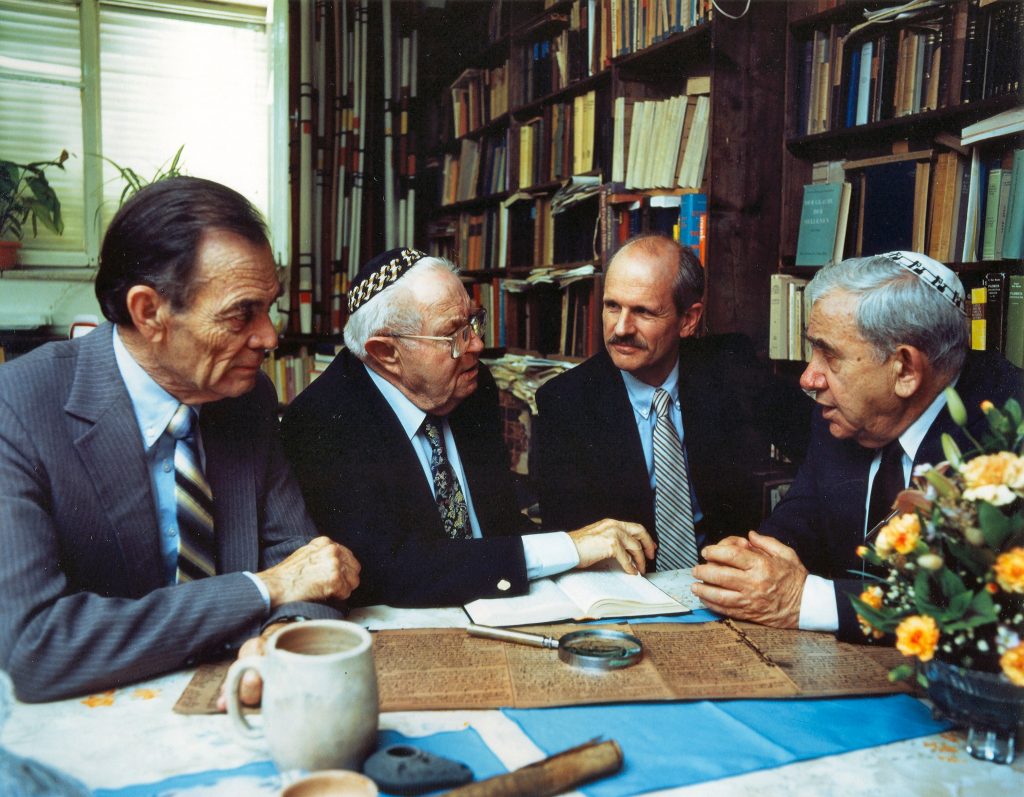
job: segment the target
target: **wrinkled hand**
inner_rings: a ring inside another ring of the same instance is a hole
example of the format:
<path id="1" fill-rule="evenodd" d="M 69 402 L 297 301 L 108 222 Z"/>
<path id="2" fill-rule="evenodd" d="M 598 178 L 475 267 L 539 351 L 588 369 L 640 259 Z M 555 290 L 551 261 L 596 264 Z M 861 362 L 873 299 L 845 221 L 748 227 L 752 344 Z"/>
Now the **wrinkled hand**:
<path id="1" fill-rule="evenodd" d="M 240 647 L 237 658 L 240 660 L 248 657 L 263 656 L 266 651 L 267 640 L 279 629 L 283 627 L 289 623 L 275 623 L 266 627 L 260 635 L 249 639 Z M 252 670 L 248 670 L 243 675 L 239 685 L 239 699 L 242 704 L 253 706 L 260 704 L 262 692 L 262 682 L 258 674 Z M 224 685 L 222 685 L 217 702 L 217 710 L 223 712 L 227 710 L 227 700 Z"/>
<path id="2" fill-rule="evenodd" d="M 615 558 L 625 572 L 633 574 L 646 572 L 646 559 L 653 559 L 656 548 L 656 544 L 641 524 L 608 519 L 604 519 L 579 529 L 568 533 L 575 545 L 580 561 L 578 567 L 584 568 L 609 558 Z"/>
<path id="3" fill-rule="evenodd" d="M 702 553 L 707 562 L 694 568 L 693 575 L 704 583 L 694 583 L 690 589 L 709 608 L 721 614 L 778 628 L 797 628 L 804 583 L 808 573 L 793 549 L 773 538 L 751 531 L 747 539 L 732 537 L 705 548 Z"/>
<path id="4" fill-rule="evenodd" d="M 316 538 L 273 567 L 256 574 L 268 588 L 272 608 L 294 601 L 321 601 L 332 598 L 346 599 L 358 585 L 360 566 L 350 550 L 324 536 Z"/>

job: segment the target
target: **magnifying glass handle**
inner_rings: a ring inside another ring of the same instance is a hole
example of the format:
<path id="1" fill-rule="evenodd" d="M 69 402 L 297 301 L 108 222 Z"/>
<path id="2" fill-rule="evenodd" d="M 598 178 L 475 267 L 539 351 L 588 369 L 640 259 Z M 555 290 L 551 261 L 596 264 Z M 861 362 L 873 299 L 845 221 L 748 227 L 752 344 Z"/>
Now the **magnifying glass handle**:
<path id="1" fill-rule="evenodd" d="M 473 636 L 499 640 L 545 648 L 557 649 L 559 645 L 559 640 L 552 637 L 536 634 L 527 633 L 508 629 L 490 627 L 471 624 L 467 628 L 467 632 Z"/>

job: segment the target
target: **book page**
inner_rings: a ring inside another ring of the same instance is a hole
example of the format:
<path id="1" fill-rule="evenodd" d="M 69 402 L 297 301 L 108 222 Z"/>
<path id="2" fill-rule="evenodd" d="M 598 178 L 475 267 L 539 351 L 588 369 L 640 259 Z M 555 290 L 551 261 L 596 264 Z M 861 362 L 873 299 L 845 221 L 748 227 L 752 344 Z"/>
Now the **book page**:
<path id="1" fill-rule="evenodd" d="M 513 693 L 503 644 L 471 637 L 462 629 L 409 629 L 398 631 L 381 631 L 373 634 L 373 653 L 377 674 L 381 711 L 463 708 L 474 709 L 513 705 Z"/>
<path id="2" fill-rule="evenodd" d="M 892 653 L 902 660 L 900 655 L 890 648 L 876 648 L 839 642 L 830 634 L 775 629 L 748 623 L 736 622 L 736 626 L 795 682 L 803 696 L 825 696 L 849 694 L 879 694 L 910 690 L 904 684 L 891 684 L 886 675 L 893 663 L 886 665 L 885 661 L 893 662 Z M 877 650 L 879 657 L 870 654 Z"/>
<path id="3" fill-rule="evenodd" d="M 615 562 L 614 569 L 596 569 L 570 572 L 555 578 L 557 585 L 583 612 L 576 615 L 577 619 L 619 616 L 633 616 L 640 614 L 683 612 L 685 608 L 642 576 L 626 574 Z"/>
<path id="4" fill-rule="evenodd" d="M 529 591 L 526 595 L 507 598 L 479 599 L 465 605 L 465 610 L 475 623 L 494 626 L 548 622 L 571 618 L 579 614 L 580 610 L 555 583 L 552 579 L 540 579 L 531 582 Z"/>
<path id="5" fill-rule="evenodd" d="M 657 668 L 677 699 L 747 698 L 797 696 L 800 690 L 781 668 L 774 664 L 746 641 L 735 629 L 725 622 L 701 624 L 644 624 L 633 626 L 633 633 L 641 638 L 645 648 L 645 655 Z"/>

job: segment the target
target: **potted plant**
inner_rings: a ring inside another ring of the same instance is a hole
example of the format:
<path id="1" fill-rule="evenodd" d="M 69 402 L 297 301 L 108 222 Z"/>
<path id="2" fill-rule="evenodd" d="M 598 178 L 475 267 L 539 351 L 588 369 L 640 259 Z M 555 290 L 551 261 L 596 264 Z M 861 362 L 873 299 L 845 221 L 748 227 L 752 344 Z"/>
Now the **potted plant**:
<path id="1" fill-rule="evenodd" d="M 64 149 L 55 160 L 20 164 L 0 158 L 0 269 L 13 267 L 17 250 L 26 231 L 26 223 L 30 220 L 33 236 L 37 235 L 39 224 L 59 235 L 63 232 L 60 201 L 48 181 L 44 171 L 51 165 L 62 170 L 69 154 Z"/>
<path id="2" fill-rule="evenodd" d="M 1015 735 L 1024 728 L 1024 456 L 1024 413 L 1019 403 L 1011 398 L 1001 410 L 986 401 L 981 406 L 990 428 L 979 442 L 966 431 L 966 411 L 957 393 L 946 389 L 948 412 L 967 437 L 973 448 L 963 454 L 949 435 L 943 435 L 943 451 L 948 461 L 935 467 L 923 466 L 915 470 L 915 489 L 905 491 L 897 498 L 895 515 L 858 554 L 887 575 L 852 600 L 865 634 L 872 636 L 894 635 L 897 648 L 912 661 L 891 671 L 892 679 L 916 674 L 940 713 L 968 729 L 967 751 L 977 757 L 1008 764 L 1015 755 Z"/>

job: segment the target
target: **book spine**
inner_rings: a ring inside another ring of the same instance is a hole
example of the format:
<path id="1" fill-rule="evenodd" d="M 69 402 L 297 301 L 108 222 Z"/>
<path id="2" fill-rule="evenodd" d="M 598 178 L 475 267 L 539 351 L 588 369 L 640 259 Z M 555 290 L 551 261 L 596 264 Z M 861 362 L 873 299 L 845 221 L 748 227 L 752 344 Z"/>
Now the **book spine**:
<path id="1" fill-rule="evenodd" d="M 987 293 L 986 288 L 983 286 L 970 289 L 971 309 L 971 348 L 975 350 L 986 350 L 986 303 Z"/>
<path id="2" fill-rule="evenodd" d="M 1024 275 L 1009 275 L 1007 282 L 1006 331 L 1004 352 L 1007 359 L 1018 367 L 1024 367 Z"/>

